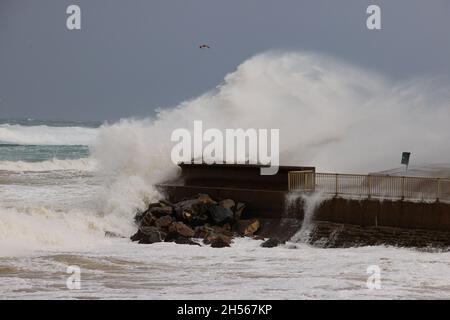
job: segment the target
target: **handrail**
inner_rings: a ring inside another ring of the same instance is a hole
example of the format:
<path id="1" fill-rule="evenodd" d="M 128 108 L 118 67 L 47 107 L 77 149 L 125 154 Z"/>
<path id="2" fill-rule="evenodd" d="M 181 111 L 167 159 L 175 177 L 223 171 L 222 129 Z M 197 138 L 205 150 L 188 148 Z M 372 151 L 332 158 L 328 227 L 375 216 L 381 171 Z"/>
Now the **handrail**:
<path id="1" fill-rule="evenodd" d="M 351 174 L 323 173 L 315 173 L 311 171 L 291 171 L 288 175 L 288 186 L 290 191 L 301 191 L 306 192 L 317 191 L 338 196 L 345 196 L 365 198 L 390 198 L 414 200 L 427 201 L 441 201 L 450 202 L 450 179 L 446 178 L 418 177 L 379 175 L 373 174 L 369 175 Z"/>

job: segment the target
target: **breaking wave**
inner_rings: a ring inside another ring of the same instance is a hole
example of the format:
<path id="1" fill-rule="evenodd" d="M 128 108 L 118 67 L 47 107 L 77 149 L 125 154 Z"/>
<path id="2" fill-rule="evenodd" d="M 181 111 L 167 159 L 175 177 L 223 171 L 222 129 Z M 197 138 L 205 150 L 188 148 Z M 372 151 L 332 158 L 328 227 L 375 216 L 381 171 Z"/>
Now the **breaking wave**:
<path id="1" fill-rule="evenodd" d="M 26 126 L 14 124 L 0 124 L 0 144 L 40 145 L 91 145 L 96 137 L 98 129 L 97 128 L 77 127 L 72 126 L 66 127 L 56 127 L 44 125 L 34 126 Z"/>
<path id="2" fill-rule="evenodd" d="M 98 166 L 96 159 L 86 158 L 81 159 L 68 159 L 66 160 L 54 159 L 46 161 L 36 162 L 14 161 L 0 161 L 0 171 L 25 172 L 34 172 L 57 171 L 63 170 L 68 171 L 95 171 Z"/>

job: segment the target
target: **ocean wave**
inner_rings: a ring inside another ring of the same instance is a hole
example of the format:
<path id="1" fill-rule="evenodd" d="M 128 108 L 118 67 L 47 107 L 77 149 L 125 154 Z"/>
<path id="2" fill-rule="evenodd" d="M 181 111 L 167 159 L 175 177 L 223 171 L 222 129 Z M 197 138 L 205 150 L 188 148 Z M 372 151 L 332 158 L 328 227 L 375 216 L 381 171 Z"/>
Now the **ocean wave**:
<path id="1" fill-rule="evenodd" d="M 90 145 L 96 140 L 98 128 L 78 127 L 74 126 L 64 127 L 56 127 L 44 125 L 34 126 L 26 126 L 15 124 L 0 124 L 0 144 L 39 145 Z"/>
<path id="2" fill-rule="evenodd" d="M 35 172 L 56 171 L 60 170 L 71 171 L 94 171 L 98 168 L 98 164 L 95 159 L 87 158 L 83 158 L 81 159 L 68 159 L 66 160 L 54 159 L 46 161 L 36 162 L 14 161 L 0 161 L 0 171 L 25 172 Z"/>
<path id="3" fill-rule="evenodd" d="M 127 235 L 131 233 L 133 229 L 132 220 L 128 217 L 116 215 L 109 215 L 103 216 L 98 214 L 94 211 L 83 211 L 76 208 L 66 211 L 55 210 L 49 207 L 39 206 L 10 207 L 0 206 L 0 242 L 3 244 L 0 247 L 0 256 L 17 256 L 23 254 L 28 254 L 36 250 L 81 250 L 91 247 L 96 247 L 109 240 L 105 238 L 105 231 L 111 231 Z"/>

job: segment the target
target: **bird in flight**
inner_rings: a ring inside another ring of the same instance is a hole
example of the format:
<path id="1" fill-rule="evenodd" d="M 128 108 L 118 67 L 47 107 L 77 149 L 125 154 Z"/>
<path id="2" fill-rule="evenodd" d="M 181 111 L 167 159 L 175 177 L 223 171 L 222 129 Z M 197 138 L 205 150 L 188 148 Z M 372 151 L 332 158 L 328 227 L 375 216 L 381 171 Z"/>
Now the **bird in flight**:
<path id="1" fill-rule="evenodd" d="M 210 49 L 210 46 L 205 44 L 203 44 L 198 47 L 201 49 Z"/>

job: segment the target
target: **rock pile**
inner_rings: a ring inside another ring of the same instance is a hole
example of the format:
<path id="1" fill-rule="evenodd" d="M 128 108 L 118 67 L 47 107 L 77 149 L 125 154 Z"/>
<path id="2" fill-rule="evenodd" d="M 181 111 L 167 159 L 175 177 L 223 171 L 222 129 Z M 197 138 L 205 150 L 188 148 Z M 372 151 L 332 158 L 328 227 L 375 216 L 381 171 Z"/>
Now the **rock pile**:
<path id="1" fill-rule="evenodd" d="M 131 241 L 137 241 L 140 243 L 149 244 L 157 242 L 174 242 L 178 244 L 185 244 L 200 245 L 199 241 L 216 248 L 229 247 L 234 236 L 252 236 L 260 229 L 260 224 L 259 220 L 241 220 L 241 216 L 245 207 L 244 203 L 236 202 L 231 199 L 226 199 L 219 201 L 214 200 L 208 195 L 204 194 L 200 194 L 195 197 L 187 199 L 176 203 L 172 203 L 162 200 L 156 203 L 151 203 L 146 211 L 137 213 L 135 217 L 135 221 L 138 227 L 138 231 L 131 237 Z"/>

